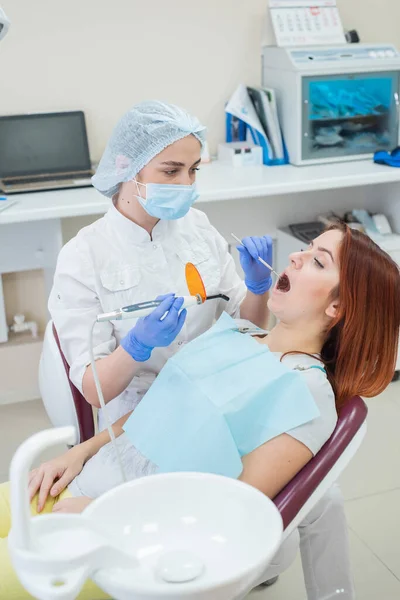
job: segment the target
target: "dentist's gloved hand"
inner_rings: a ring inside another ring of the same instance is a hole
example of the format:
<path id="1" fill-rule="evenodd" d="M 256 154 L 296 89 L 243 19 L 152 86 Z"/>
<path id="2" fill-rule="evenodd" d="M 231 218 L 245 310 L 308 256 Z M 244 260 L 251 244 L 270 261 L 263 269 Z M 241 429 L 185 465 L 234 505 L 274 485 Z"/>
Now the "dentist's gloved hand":
<path id="1" fill-rule="evenodd" d="M 186 309 L 179 312 L 184 301 L 182 297 L 177 297 L 173 294 L 169 294 L 164 296 L 159 296 L 156 300 L 163 300 L 159 306 L 149 315 L 138 320 L 136 324 L 122 340 L 121 345 L 128 354 L 137 362 L 143 362 L 149 359 L 154 348 L 169 346 L 175 339 L 183 327 L 187 313 Z M 165 313 L 169 313 L 162 321 L 161 319 Z"/>
<path id="2" fill-rule="evenodd" d="M 245 237 L 242 241 L 245 247 L 239 245 L 237 248 L 240 254 L 240 260 L 245 276 L 245 283 L 248 290 L 257 295 L 261 295 L 265 293 L 270 289 L 272 282 L 271 271 L 256 259 L 258 256 L 265 260 L 268 264 L 272 265 L 272 252 L 273 244 L 271 236 L 264 236 L 262 237 Z"/>

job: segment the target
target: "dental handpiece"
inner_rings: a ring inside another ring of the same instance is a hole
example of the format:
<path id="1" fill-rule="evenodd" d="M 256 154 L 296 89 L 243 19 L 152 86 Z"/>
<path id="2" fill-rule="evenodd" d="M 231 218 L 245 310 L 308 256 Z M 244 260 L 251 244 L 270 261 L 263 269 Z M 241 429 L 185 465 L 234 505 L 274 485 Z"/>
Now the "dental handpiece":
<path id="1" fill-rule="evenodd" d="M 126 306 L 115 310 L 111 312 L 99 314 L 97 317 L 97 322 L 104 322 L 113 320 L 134 319 L 142 318 L 150 314 L 161 304 L 163 300 L 155 300 Z M 197 305 L 202 304 L 203 300 L 199 294 L 194 296 L 184 296 L 184 301 L 182 307 L 182 309 L 188 308 Z"/>

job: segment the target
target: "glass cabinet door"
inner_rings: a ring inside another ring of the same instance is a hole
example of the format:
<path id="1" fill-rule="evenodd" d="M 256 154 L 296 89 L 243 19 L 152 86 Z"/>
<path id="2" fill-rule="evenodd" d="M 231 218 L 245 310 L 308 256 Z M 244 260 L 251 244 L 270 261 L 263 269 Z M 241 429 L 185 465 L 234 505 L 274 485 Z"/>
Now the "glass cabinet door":
<path id="1" fill-rule="evenodd" d="M 317 77 L 304 77 L 302 81 L 303 112 L 302 117 L 302 160 L 310 160 L 336 158 L 343 156 L 370 154 L 380 149 L 390 150 L 398 146 L 399 116 L 399 72 L 385 72 L 383 73 L 364 73 Z"/>

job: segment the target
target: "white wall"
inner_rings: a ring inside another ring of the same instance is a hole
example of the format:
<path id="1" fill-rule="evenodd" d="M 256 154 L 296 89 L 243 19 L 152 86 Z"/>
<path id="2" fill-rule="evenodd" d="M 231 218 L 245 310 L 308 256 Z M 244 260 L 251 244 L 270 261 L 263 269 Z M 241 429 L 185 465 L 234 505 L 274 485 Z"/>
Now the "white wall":
<path id="1" fill-rule="evenodd" d="M 63 0 L 0 0 L 13 23 L 7 40 L 2 46 L 0 56 L 2 87 L 0 103 L 2 112 L 83 108 L 87 115 L 92 158 L 98 159 L 110 132 L 118 117 L 133 104 L 144 99 L 159 98 L 182 105 L 199 116 L 209 127 L 210 142 L 213 146 L 223 135 L 223 105 L 238 82 L 242 80 L 257 84 L 260 71 L 260 42 L 265 0 L 202 0 L 196 3 L 185 0 Z"/>
<path id="2" fill-rule="evenodd" d="M 87 116 L 91 151 L 94 159 L 99 158 L 109 134 L 118 117 L 135 102 L 150 98 L 162 98 L 183 106 L 197 115 L 209 127 L 209 141 L 213 149 L 224 134 L 223 105 L 239 81 L 257 85 L 260 79 L 260 45 L 262 37 L 271 43 L 271 35 L 263 36 L 267 0 L 113 0 L 0 0 L 1 4 L 12 21 L 12 29 L 0 48 L 0 113 L 82 108 Z M 338 0 L 345 27 L 357 27 L 366 41 L 384 41 L 400 44 L 400 1 L 393 0 Z"/>
<path id="3" fill-rule="evenodd" d="M 224 103 L 240 81 L 257 85 L 260 81 L 260 51 L 261 39 L 272 42 L 269 28 L 265 27 L 267 0 L 201 0 L 197 2 L 185 0 L 102 0 L 0 0 L 13 25 L 8 36 L 0 46 L 0 114 L 42 110 L 83 109 L 87 116 L 90 147 L 93 159 L 99 158 L 112 128 L 119 116 L 134 103 L 147 98 L 162 98 L 181 105 L 196 114 L 207 125 L 211 151 L 224 136 Z M 400 47 L 400 0 L 338 0 L 345 27 L 358 29 L 364 41 L 391 41 Z M 19 310 L 45 323 L 44 297 L 41 273 L 33 272 L 27 278 L 25 274 L 7 275 L 4 280 L 9 319 Z M 285 214 L 280 207 L 285 206 L 285 199 L 269 199 L 264 225 L 268 228 L 269 214 L 275 214 L 284 222 Z M 68 239 L 92 219 L 68 219 L 64 224 L 64 238 Z M 218 220 L 218 207 L 207 207 L 210 216 Z M 315 199 L 304 207 L 304 219 L 315 204 Z M 233 211 L 241 210 L 235 202 Z"/>

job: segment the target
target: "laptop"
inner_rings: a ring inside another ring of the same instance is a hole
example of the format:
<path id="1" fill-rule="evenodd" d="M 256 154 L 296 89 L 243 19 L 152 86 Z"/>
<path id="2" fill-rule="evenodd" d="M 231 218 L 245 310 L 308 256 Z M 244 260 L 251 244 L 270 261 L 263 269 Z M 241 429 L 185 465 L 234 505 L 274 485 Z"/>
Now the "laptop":
<path id="1" fill-rule="evenodd" d="M 71 112 L 43 113 L 5 116 L 0 117 L 0 190 L 7 195 L 17 193 L 91 186 L 91 178 L 93 174 L 89 151 L 84 113 L 80 110 Z"/>

